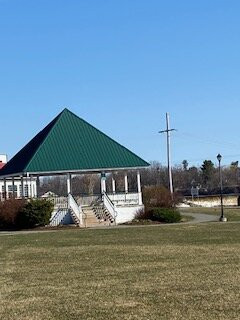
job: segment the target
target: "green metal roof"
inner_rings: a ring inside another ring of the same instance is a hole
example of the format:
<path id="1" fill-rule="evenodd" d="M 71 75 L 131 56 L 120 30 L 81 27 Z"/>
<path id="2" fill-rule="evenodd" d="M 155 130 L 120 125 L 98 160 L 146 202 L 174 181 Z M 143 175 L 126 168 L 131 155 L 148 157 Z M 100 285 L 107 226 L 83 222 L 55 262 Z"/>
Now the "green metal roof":
<path id="1" fill-rule="evenodd" d="M 115 141 L 91 125 L 65 108 L 53 121 L 38 134 L 20 151 L 8 162 L 4 168 L 0 170 L 0 176 L 4 176 L 25 173 L 40 173 L 86 171 L 92 171 L 104 169 L 109 170 L 113 169 L 138 168 L 149 166 L 148 163 Z"/>

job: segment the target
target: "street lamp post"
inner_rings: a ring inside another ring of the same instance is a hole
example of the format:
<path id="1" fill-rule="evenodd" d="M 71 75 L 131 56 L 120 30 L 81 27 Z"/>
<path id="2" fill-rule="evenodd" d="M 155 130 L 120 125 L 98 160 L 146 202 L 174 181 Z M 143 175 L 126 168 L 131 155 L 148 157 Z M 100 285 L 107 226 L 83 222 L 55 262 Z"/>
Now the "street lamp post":
<path id="1" fill-rule="evenodd" d="M 227 222 L 227 218 L 224 216 L 223 199 L 223 184 L 222 173 L 221 162 L 222 158 L 221 154 L 218 154 L 217 157 L 219 164 L 219 173 L 220 189 L 221 205 L 221 215 L 219 221 L 223 222 Z"/>

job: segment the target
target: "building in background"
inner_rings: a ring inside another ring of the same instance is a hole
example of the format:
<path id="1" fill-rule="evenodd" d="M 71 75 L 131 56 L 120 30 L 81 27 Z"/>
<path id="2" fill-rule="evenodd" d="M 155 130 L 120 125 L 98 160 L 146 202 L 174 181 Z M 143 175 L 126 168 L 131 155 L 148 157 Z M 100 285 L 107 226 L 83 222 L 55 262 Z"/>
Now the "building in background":
<path id="1" fill-rule="evenodd" d="M 14 179 L 14 184 L 12 179 L 7 178 L 4 180 L 5 179 L 0 179 L 0 200 L 4 199 L 17 198 L 28 198 L 33 197 L 33 198 L 37 196 L 36 189 L 36 180 L 35 178 L 31 178 L 29 177 L 25 179 L 22 193 L 22 183 L 21 178 L 17 177 L 15 178 Z M 0 155 L 0 170 L 4 168 L 4 167 L 7 163 L 7 155 L 1 154 Z"/>
<path id="2" fill-rule="evenodd" d="M 0 169 L 2 169 L 5 165 L 7 162 L 7 155 L 1 154 L 0 155 Z"/>

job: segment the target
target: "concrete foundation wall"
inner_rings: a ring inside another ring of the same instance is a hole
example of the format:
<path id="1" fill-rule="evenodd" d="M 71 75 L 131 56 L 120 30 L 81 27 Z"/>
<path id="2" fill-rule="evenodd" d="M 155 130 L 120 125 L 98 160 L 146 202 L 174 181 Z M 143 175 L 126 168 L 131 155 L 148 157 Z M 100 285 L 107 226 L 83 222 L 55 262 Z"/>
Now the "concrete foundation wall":
<path id="1" fill-rule="evenodd" d="M 132 206 L 116 207 L 117 215 L 116 219 L 116 223 L 119 224 L 131 221 L 134 219 L 135 215 L 138 210 L 144 209 L 144 208 L 143 204 L 142 206 Z"/>
<path id="2" fill-rule="evenodd" d="M 221 201 L 220 196 L 206 196 L 208 197 L 204 197 L 194 198 L 193 200 L 189 198 L 184 199 L 184 204 L 182 205 L 183 207 L 185 203 L 186 206 L 194 206 L 207 207 L 211 208 L 212 207 L 216 207 L 221 205 Z M 236 195 L 224 195 L 223 198 L 223 202 L 224 206 L 238 206 L 239 204 L 239 198 L 240 196 Z"/>

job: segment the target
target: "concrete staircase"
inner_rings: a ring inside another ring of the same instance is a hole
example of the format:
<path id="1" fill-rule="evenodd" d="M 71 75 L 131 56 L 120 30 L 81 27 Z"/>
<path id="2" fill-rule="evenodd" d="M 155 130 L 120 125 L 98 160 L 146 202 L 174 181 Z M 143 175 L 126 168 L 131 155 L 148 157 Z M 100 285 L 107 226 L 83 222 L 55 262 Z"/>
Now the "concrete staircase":
<path id="1" fill-rule="evenodd" d="M 115 223 L 114 222 L 114 219 L 106 207 L 105 208 L 103 203 L 98 203 L 93 206 L 93 210 L 97 218 L 101 221 L 107 221 L 111 224 Z"/>
<path id="2" fill-rule="evenodd" d="M 96 227 L 109 226 L 114 224 L 114 220 L 110 214 L 107 209 L 106 209 L 101 205 L 94 205 L 92 206 L 86 206 L 82 207 L 82 208 L 84 215 L 84 223 L 86 227 Z"/>
<path id="3" fill-rule="evenodd" d="M 75 225 L 80 226 L 80 220 L 72 209 L 70 207 L 69 212 L 71 215 L 73 221 Z"/>
<path id="4" fill-rule="evenodd" d="M 110 226 L 115 224 L 115 212 L 112 212 L 112 206 L 107 206 L 105 202 L 100 197 L 94 204 L 93 202 L 88 206 L 81 206 L 74 198 L 70 193 L 67 198 L 64 199 L 55 203 L 54 211 L 51 218 L 50 222 L 50 226 L 55 226 L 75 223 L 76 226 L 83 227 L 93 227 Z"/>

